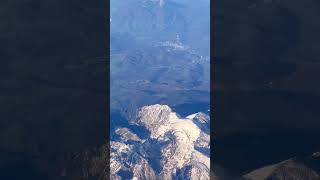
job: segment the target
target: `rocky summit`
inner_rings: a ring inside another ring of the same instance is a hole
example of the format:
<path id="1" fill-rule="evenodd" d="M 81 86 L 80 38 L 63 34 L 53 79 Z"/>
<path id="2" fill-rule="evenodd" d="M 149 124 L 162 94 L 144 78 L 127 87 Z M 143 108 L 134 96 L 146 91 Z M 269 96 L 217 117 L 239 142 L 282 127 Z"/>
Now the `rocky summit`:
<path id="1" fill-rule="evenodd" d="M 111 175 L 120 179 L 160 179 L 167 180 L 179 178 L 180 179 L 209 179 L 210 159 L 207 155 L 197 150 L 197 147 L 201 147 L 209 151 L 210 147 L 210 138 L 208 133 L 201 130 L 195 121 L 199 115 L 196 114 L 187 118 L 182 118 L 171 110 L 170 106 L 156 104 L 141 108 L 138 114 L 136 124 L 144 127 L 150 132 L 150 136 L 146 137 L 139 137 L 139 140 L 120 138 L 120 141 L 111 141 Z M 201 113 L 201 117 L 205 118 L 207 123 L 209 123 L 209 116 Z M 126 134 L 134 134 L 128 128 Z M 122 138 L 124 133 L 120 135 Z M 135 134 L 130 137 L 135 137 Z"/>

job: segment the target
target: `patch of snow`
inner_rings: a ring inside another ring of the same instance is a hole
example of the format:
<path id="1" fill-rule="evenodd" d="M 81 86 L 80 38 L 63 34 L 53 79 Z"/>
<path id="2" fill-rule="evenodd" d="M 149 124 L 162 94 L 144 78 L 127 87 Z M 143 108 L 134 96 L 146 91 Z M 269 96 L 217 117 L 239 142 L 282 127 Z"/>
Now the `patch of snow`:
<path id="1" fill-rule="evenodd" d="M 191 119 L 196 118 L 194 117 L 198 114 L 196 113 L 194 114 L 192 114 L 186 117 L 187 119 Z"/>
<path id="2" fill-rule="evenodd" d="M 199 113 L 193 114 L 184 118 L 180 118 L 169 106 L 156 104 L 157 105 L 145 106 L 138 112 L 137 125 L 141 125 L 150 131 L 150 138 L 146 137 L 144 141 L 135 141 L 137 144 L 132 145 L 116 142 L 111 142 L 111 157 L 112 173 L 116 173 L 122 168 L 129 168 L 133 173 L 134 178 L 141 179 L 150 178 L 150 177 L 158 179 L 172 179 L 171 177 L 176 175 L 188 179 L 193 179 L 198 176 L 204 179 L 209 179 L 210 160 L 209 157 L 196 150 L 195 147 L 210 149 L 210 135 L 200 129 L 198 123 L 205 125 L 210 121 L 209 116 L 203 113 Z M 117 129 L 118 134 L 122 134 L 124 136 L 137 139 L 127 128 Z M 153 169 L 152 163 L 158 158 L 161 167 L 161 171 L 157 173 Z M 120 166 L 121 162 L 126 164 L 126 167 Z"/>

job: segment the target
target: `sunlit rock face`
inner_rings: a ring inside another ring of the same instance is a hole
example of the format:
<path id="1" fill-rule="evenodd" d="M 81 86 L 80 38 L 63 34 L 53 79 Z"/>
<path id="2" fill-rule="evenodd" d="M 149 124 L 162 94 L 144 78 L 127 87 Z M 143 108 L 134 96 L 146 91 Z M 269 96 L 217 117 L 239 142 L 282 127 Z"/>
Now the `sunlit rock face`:
<path id="1" fill-rule="evenodd" d="M 170 106 L 155 104 L 157 105 L 146 106 L 141 108 L 136 121 L 137 125 L 144 126 L 150 132 L 150 136 L 137 138 L 135 134 L 128 129 L 124 128 L 120 128 L 116 130 L 121 137 L 119 138 L 121 142 L 111 141 L 111 174 L 122 178 L 151 179 L 160 179 L 167 180 L 179 178 L 182 179 L 209 179 L 210 160 L 208 155 L 197 150 L 197 146 L 209 151 L 210 147 L 210 140 L 208 132 L 203 132 L 196 122 L 201 116 L 203 121 L 209 124 L 209 116 L 199 113 L 193 115 L 186 118 L 182 118 L 171 110 Z M 123 136 L 128 137 L 134 137 L 134 141 L 127 141 Z"/>

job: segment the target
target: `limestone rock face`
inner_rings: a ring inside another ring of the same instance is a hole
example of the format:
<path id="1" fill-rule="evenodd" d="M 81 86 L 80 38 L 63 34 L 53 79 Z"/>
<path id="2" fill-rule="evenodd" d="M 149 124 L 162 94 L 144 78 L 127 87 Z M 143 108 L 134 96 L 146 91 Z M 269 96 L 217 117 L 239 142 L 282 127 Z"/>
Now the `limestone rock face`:
<path id="1" fill-rule="evenodd" d="M 194 117 L 182 118 L 174 112 L 169 106 L 156 104 L 148 106 L 142 107 L 139 112 L 137 117 L 136 124 L 144 127 L 150 132 L 150 136 L 146 137 L 140 137 L 140 141 L 129 142 L 120 137 L 121 142 L 111 141 L 111 174 L 119 176 L 124 179 L 129 178 L 135 178 L 140 180 L 156 179 L 169 180 L 178 178 L 183 179 L 209 179 L 210 165 L 210 160 L 208 154 L 198 151 L 196 147 L 204 149 L 209 153 L 210 147 L 210 140 L 208 132 L 203 132 L 196 122 L 201 119 L 203 123 L 210 121 L 209 116 L 199 113 L 195 114 Z M 122 133 L 122 137 L 131 134 L 131 137 L 136 137 L 133 132 Z M 123 132 L 124 128 L 119 128 L 115 132 Z"/>

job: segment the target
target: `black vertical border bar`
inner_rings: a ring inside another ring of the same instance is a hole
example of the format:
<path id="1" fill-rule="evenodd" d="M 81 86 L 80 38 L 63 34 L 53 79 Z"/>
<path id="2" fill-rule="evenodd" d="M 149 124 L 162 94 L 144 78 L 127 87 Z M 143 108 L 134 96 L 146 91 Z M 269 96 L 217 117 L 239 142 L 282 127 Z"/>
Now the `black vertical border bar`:
<path id="1" fill-rule="evenodd" d="M 215 135 L 214 126 L 216 119 L 213 117 L 216 117 L 215 114 L 216 113 L 214 103 L 215 96 L 216 96 L 214 92 L 214 83 L 216 75 L 214 70 L 215 68 L 214 63 L 215 65 L 215 52 L 214 47 L 215 49 L 214 32 L 214 16 L 216 5 L 216 0 L 210 0 L 210 122 L 210 171 L 210 177 L 212 177 L 214 161 L 214 148 L 215 148 L 214 144 Z"/>
<path id="2" fill-rule="evenodd" d="M 110 55 L 110 0 L 104 0 L 104 5 L 105 9 L 104 13 L 105 18 L 104 19 L 106 24 L 105 29 L 105 46 L 104 51 L 106 63 L 107 70 L 106 73 L 106 80 L 107 78 L 106 86 L 107 84 L 106 93 L 106 112 L 107 113 L 106 120 L 106 142 L 109 152 L 110 146 L 110 58 L 111 60 Z M 105 172 L 108 176 L 110 179 L 110 153 L 107 153 L 107 160 L 109 163 L 106 168 Z"/>

